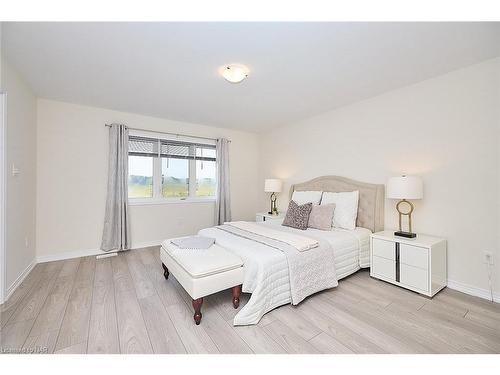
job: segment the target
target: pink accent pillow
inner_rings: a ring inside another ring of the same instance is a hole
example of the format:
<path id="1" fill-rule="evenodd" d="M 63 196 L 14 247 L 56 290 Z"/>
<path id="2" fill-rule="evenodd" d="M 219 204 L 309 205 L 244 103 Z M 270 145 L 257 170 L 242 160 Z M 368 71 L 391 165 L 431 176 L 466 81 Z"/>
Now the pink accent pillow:
<path id="1" fill-rule="evenodd" d="M 331 230 L 332 226 L 333 214 L 334 214 L 335 204 L 327 204 L 325 205 L 313 205 L 312 209 L 309 216 L 308 227 L 321 230 Z"/>

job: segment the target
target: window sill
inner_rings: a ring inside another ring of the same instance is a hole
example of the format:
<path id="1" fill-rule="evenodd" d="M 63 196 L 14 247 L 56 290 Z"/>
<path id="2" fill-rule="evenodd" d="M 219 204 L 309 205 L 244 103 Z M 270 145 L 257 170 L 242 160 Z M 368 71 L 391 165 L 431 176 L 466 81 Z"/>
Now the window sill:
<path id="1" fill-rule="evenodd" d="M 201 203 L 215 203 L 215 197 L 210 197 L 204 198 L 201 197 L 197 198 L 138 198 L 128 199 L 129 206 L 140 206 L 153 205 L 176 204 Z"/>

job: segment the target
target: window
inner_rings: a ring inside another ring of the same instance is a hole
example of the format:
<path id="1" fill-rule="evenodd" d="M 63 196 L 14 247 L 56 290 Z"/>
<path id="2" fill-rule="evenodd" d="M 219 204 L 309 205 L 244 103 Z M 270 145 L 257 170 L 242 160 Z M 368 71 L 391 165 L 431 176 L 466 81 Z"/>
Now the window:
<path id="1" fill-rule="evenodd" d="M 153 158 L 151 157 L 129 155 L 129 169 L 128 192 L 129 198 L 149 198 L 153 197 Z"/>
<path id="2" fill-rule="evenodd" d="M 214 177 L 216 172 L 215 171 L 216 166 L 215 162 L 216 152 L 215 148 L 196 147 L 196 196 L 202 197 L 205 196 L 215 196 L 216 185 L 216 181 Z"/>
<path id="3" fill-rule="evenodd" d="M 204 199 L 215 197 L 216 187 L 216 155 L 215 144 L 206 144 L 191 142 L 192 138 L 184 140 L 172 140 L 159 137 L 145 137 L 133 134 L 129 135 L 129 160 L 128 197 L 133 201 L 168 201 L 195 198 Z"/>

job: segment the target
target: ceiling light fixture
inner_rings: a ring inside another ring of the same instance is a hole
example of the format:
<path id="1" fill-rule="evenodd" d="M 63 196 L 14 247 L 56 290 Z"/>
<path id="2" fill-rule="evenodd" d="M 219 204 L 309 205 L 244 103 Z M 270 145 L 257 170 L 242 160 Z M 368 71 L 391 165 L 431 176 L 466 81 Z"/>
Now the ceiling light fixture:
<path id="1" fill-rule="evenodd" d="M 220 68 L 220 73 L 228 82 L 235 83 L 239 83 L 243 81 L 247 76 L 248 78 L 249 70 L 246 66 L 238 64 L 232 64 L 230 65 L 226 65 Z"/>

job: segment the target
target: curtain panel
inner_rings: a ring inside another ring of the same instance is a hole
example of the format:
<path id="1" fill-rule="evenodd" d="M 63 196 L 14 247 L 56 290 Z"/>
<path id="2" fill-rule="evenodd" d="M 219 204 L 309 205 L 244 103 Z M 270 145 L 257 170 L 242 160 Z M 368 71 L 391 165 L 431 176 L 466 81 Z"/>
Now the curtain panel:
<path id="1" fill-rule="evenodd" d="M 218 185 L 217 186 L 215 212 L 215 225 L 220 225 L 227 221 L 231 221 L 230 192 L 229 161 L 229 143 L 231 142 L 224 138 L 216 139 L 216 169 Z"/>
<path id="2" fill-rule="evenodd" d="M 109 129 L 109 147 L 108 170 L 107 196 L 105 213 L 104 226 L 101 247 L 102 251 L 123 250 L 129 249 L 131 245 L 130 232 L 130 226 L 128 200 L 128 151 L 129 133 L 128 129 L 125 125 L 117 124 L 112 124 Z"/>

